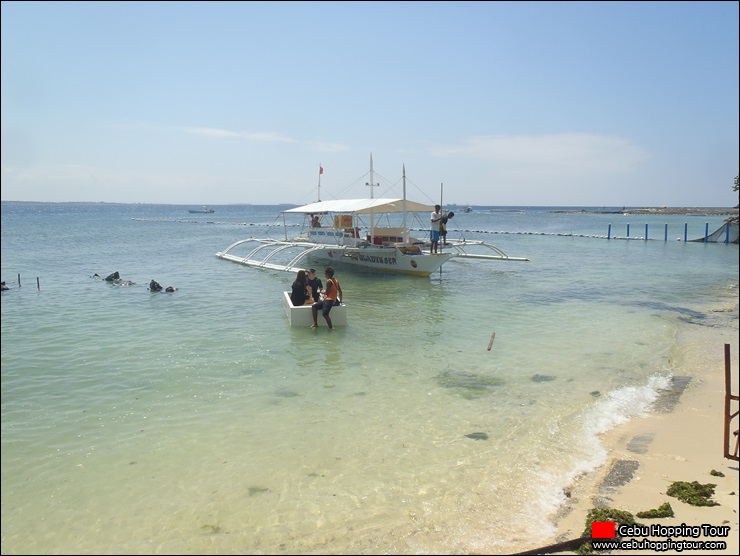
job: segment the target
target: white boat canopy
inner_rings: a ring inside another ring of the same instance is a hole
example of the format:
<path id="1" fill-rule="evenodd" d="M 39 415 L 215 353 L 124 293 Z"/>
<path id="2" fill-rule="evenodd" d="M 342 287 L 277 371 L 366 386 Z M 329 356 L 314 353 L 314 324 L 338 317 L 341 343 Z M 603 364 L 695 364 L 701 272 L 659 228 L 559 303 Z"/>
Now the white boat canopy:
<path id="1" fill-rule="evenodd" d="M 304 214 L 321 213 L 345 213 L 366 214 L 389 213 L 416 212 L 432 212 L 435 207 L 416 202 L 402 199 L 366 198 L 368 199 L 356 199 L 321 201 L 283 211 L 286 213 L 300 213 Z"/>

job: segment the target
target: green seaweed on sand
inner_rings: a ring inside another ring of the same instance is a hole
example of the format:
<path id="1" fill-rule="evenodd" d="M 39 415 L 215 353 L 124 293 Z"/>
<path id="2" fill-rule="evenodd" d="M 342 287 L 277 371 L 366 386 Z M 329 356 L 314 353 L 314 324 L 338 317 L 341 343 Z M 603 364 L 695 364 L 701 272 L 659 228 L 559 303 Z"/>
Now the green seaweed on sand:
<path id="1" fill-rule="evenodd" d="M 714 488 L 718 485 L 709 483 L 703 485 L 694 480 L 692 483 L 679 481 L 671 484 L 665 494 L 675 497 L 684 502 L 696 506 L 717 506 L 721 504 L 709 499 L 714 493 Z"/>
<path id="2" fill-rule="evenodd" d="M 300 394 L 297 393 L 293 391 L 283 388 L 278 388 L 275 392 L 275 396 L 285 398 L 290 398 L 299 396 Z"/>
<path id="3" fill-rule="evenodd" d="M 665 502 L 656 509 L 653 509 L 646 511 L 636 513 L 636 517 L 641 518 L 655 518 L 674 517 L 674 513 L 671 506 L 668 502 Z"/>
<path id="4" fill-rule="evenodd" d="M 211 524 L 204 524 L 206 525 L 202 525 L 200 529 L 202 533 L 208 535 L 213 535 L 218 534 L 222 531 L 221 530 L 220 526 Z"/>
<path id="5" fill-rule="evenodd" d="M 501 379 L 496 377 L 491 377 L 468 372 L 453 372 L 447 371 L 440 374 L 436 377 L 438 383 L 441 387 L 453 389 L 457 393 L 466 399 L 474 399 L 483 397 L 492 393 L 495 388 L 500 386 L 505 382 Z"/>
<path id="6" fill-rule="evenodd" d="M 269 488 L 257 486 L 250 486 L 248 489 L 248 494 L 250 497 L 260 493 L 269 492 Z"/>

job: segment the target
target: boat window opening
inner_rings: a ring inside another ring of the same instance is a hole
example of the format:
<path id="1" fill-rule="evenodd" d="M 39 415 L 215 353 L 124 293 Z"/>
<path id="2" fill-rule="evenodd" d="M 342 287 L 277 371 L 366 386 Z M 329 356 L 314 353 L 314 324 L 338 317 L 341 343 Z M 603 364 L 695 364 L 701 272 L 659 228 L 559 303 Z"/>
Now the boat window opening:
<path id="1" fill-rule="evenodd" d="M 334 227 L 338 229 L 343 228 L 341 229 L 348 228 L 352 228 L 352 215 L 335 215 L 334 220 Z"/>

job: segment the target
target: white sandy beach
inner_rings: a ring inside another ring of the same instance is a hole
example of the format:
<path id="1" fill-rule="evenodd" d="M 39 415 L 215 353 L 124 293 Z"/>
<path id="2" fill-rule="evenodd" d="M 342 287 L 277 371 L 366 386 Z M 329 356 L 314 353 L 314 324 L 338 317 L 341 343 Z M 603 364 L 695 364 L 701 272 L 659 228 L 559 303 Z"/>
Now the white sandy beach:
<path id="1" fill-rule="evenodd" d="M 552 544 L 578 538 L 583 535 L 588 511 L 593 507 L 619 509 L 633 514 L 657 508 L 665 502 L 669 502 L 675 514 L 673 518 L 648 519 L 635 517 L 635 521 L 647 525 L 675 526 L 683 524 L 694 526 L 705 524 L 731 527 L 727 537 L 688 539 L 683 540 L 726 541 L 727 549 L 711 551 L 718 554 L 738 554 L 740 533 L 738 506 L 740 487 L 738 462 L 723 456 L 725 385 L 724 344 L 730 344 L 731 355 L 733 395 L 738 393 L 738 330 L 737 306 L 718 308 L 706 324 L 684 327 L 678 340 L 681 347 L 673 357 L 674 377 L 692 377 L 673 409 L 658 410 L 609 431 L 602 439 L 608 453 L 608 462 L 594 473 L 581 478 L 572 488 L 570 500 L 558 519 L 558 535 Z M 713 500 L 721 505 L 709 507 L 693 506 L 665 494 L 674 481 L 680 481 L 716 484 Z M 624 480 L 615 482 L 610 474 L 616 463 L 627 461 L 635 473 Z M 614 550 L 612 554 L 655 554 L 657 550 Z M 668 550 L 664 553 L 698 554 L 710 551 Z M 738 418 L 731 421 L 731 431 L 738 429 Z M 722 473 L 724 477 L 710 475 L 712 469 Z M 731 411 L 737 411 L 737 402 L 733 402 Z M 728 312 L 735 316 L 728 322 Z M 655 542 L 666 538 L 650 538 Z"/>

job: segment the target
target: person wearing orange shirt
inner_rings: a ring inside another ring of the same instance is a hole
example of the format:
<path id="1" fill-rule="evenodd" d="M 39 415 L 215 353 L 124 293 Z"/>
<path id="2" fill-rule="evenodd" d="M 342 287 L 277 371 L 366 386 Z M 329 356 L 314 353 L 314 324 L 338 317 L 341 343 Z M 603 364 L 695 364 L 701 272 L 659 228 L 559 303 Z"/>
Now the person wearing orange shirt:
<path id="1" fill-rule="evenodd" d="M 333 329 L 332 322 L 329 314 L 332 306 L 341 304 L 343 297 L 343 293 L 338 281 L 334 276 L 334 268 L 330 266 L 325 268 L 326 286 L 324 290 L 325 296 L 324 301 L 317 301 L 312 304 L 312 311 L 313 323 L 310 328 L 318 328 L 317 318 L 319 309 L 322 309 L 322 314 L 327 324 L 329 330 Z"/>

